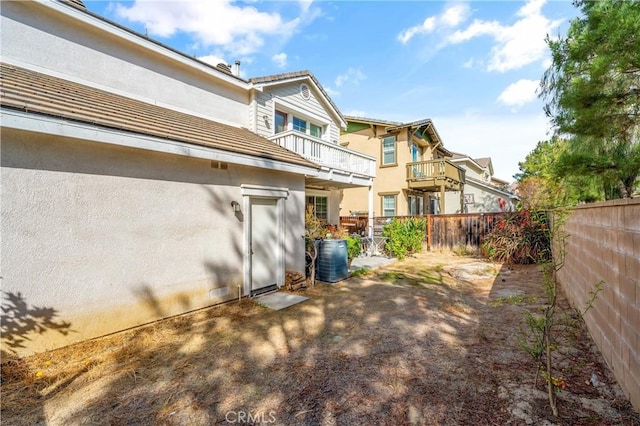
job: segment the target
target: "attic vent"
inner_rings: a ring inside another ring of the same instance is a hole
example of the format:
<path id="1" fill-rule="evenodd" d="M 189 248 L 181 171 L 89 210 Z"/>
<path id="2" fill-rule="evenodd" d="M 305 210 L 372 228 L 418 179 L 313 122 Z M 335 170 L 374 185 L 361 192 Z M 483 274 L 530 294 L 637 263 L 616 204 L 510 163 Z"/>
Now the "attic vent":
<path id="1" fill-rule="evenodd" d="M 308 100 L 310 99 L 310 90 L 307 84 L 301 84 L 300 87 L 300 93 L 303 99 Z"/>

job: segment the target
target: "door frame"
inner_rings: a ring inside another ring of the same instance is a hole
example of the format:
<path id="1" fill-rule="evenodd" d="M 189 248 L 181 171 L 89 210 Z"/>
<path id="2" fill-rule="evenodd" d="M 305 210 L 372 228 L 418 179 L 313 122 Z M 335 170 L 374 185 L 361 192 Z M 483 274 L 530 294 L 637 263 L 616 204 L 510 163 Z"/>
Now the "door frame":
<path id="1" fill-rule="evenodd" d="M 243 264 L 243 295 L 250 295 L 252 287 L 252 256 L 251 251 L 252 233 L 251 200 L 254 198 L 267 198 L 276 199 L 277 224 L 276 261 L 277 265 L 276 278 L 276 283 L 279 289 L 285 282 L 285 202 L 289 194 L 288 188 L 264 186 L 258 185 L 243 184 L 240 186 L 243 199 L 244 222 L 243 225 L 243 243 L 244 249 Z"/>

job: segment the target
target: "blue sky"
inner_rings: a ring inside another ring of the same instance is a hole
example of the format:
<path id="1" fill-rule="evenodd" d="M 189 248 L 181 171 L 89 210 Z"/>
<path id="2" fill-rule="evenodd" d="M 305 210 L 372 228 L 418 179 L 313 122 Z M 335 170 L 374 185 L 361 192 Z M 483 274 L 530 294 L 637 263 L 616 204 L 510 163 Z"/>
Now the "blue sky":
<path id="1" fill-rule="evenodd" d="M 535 95 L 539 80 L 549 64 L 549 53 L 543 38 L 564 33 L 578 10 L 568 1 L 384 1 L 251 1 L 195 0 L 167 1 L 85 1 L 90 10 L 184 52 L 211 63 L 241 61 L 241 75 L 246 78 L 309 69 L 319 80 L 343 114 L 403 122 L 431 117 L 447 149 L 477 157 L 492 157 L 496 177 L 508 180 L 518 171 L 518 165 L 540 140 L 550 138 L 548 121 L 542 110 L 543 102 Z"/>

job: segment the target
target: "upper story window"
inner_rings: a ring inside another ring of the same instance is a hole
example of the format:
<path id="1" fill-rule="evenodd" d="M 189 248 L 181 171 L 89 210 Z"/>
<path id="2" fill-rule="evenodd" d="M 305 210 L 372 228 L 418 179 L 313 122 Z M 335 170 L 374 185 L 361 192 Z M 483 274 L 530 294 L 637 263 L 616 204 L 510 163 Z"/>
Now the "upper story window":
<path id="1" fill-rule="evenodd" d="M 310 135 L 318 138 L 322 138 L 322 127 L 314 124 L 312 123 L 310 123 Z"/>
<path id="2" fill-rule="evenodd" d="M 396 136 L 388 136 L 382 139 L 382 160 L 381 165 L 394 165 L 397 163 L 396 156 Z"/>
<path id="3" fill-rule="evenodd" d="M 280 133 L 288 130 L 292 130 L 312 136 L 321 139 L 323 139 L 325 128 L 322 124 L 311 122 L 309 120 L 301 118 L 290 113 L 286 113 L 282 111 L 276 110 L 274 117 L 274 133 Z"/>
<path id="4" fill-rule="evenodd" d="M 307 123 L 306 121 L 294 116 L 293 119 L 293 130 L 298 131 L 303 133 L 307 133 Z"/>
<path id="5" fill-rule="evenodd" d="M 288 129 L 287 128 L 287 114 L 280 111 L 275 111 L 275 117 L 274 121 L 275 133 L 279 133 L 283 132 Z"/>

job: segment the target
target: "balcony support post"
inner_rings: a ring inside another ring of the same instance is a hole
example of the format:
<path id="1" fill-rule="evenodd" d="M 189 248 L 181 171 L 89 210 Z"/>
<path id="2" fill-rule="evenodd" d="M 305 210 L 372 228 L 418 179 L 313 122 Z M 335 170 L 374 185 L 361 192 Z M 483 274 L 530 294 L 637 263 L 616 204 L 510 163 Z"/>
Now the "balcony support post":
<path id="1" fill-rule="evenodd" d="M 373 202 L 373 183 L 370 184 L 368 191 L 368 236 L 369 238 L 373 238 L 374 219 Z"/>

